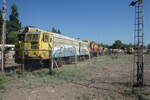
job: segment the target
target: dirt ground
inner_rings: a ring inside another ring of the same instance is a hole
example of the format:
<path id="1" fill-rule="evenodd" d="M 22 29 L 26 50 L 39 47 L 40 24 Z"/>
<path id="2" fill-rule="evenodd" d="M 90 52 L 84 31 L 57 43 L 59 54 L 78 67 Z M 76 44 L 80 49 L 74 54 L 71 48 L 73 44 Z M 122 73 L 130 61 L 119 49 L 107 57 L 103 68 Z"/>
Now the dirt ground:
<path id="1" fill-rule="evenodd" d="M 33 88 L 22 87 L 24 88 L 18 88 L 18 84 L 20 84 L 17 80 L 13 80 L 7 83 L 10 87 L 5 91 L 0 93 L 0 100 L 150 100 L 150 56 L 145 56 L 144 80 L 145 85 L 144 88 L 137 89 L 137 88 L 132 89 L 131 87 L 131 83 L 133 74 L 132 72 L 133 62 L 133 56 L 131 55 L 122 55 L 118 56 L 101 56 L 97 58 L 94 58 L 90 61 L 79 62 L 77 65 L 63 65 L 65 66 L 59 69 L 63 70 L 63 68 L 67 68 L 74 67 L 83 68 L 87 69 L 82 71 L 88 71 L 89 74 L 85 77 L 79 80 L 74 80 L 67 82 L 66 82 L 59 84 L 50 84 L 52 83 L 42 85 L 42 86 L 37 87 Z M 133 92 L 132 90 L 134 90 L 134 94 Z"/>

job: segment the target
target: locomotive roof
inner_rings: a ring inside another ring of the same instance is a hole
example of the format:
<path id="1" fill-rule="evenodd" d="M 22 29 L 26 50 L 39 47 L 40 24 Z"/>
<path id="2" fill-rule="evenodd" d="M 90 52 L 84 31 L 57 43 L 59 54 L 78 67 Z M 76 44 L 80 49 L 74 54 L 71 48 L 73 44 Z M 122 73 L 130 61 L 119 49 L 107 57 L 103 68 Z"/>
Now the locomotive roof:
<path id="1" fill-rule="evenodd" d="M 63 38 L 75 41 L 83 42 L 85 42 L 79 39 L 74 38 L 69 36 L 64 35 L 55 33 L 54 32 L 50 32 L 43 30 L 40 29 L 35 27 L 25 27 L 21 29 L 19 34 L 23 34 L 32 32 L 36 32 L 36 34 L 47 33 L 49 33 L 56 36 L 56 37 L 60 37 Z"/>

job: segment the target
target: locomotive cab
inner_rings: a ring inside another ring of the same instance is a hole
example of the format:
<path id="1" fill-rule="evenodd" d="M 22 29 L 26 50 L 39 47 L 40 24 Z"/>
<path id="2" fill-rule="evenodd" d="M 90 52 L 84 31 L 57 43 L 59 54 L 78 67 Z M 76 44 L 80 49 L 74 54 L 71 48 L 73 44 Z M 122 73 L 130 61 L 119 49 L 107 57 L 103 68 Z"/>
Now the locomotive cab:
<path id="1" fill-rule="evenodd" d="M 51 55 L 52 48 L 53 42 L 53 38 L 52 34 L 44 32 L 38 31 L 36 28 L 36 30 L 31 29 L 27 31 L 26 32 L 26 27 L 25 30 L 24 30 L 18 34 L 18 43 L 16 44 L 16 48 L 15 52 L 16 50 L 15 61 L 18 63 L 23 63 L 19 61 L 23 61 L 21 60 L 25 58 L 25 60 L 31 61 L 32 60 L 36 60 L 34 61 L 40 60 L 40 62 L 42 58 L 42 60 L 46 60 L 50 59 Z"/>

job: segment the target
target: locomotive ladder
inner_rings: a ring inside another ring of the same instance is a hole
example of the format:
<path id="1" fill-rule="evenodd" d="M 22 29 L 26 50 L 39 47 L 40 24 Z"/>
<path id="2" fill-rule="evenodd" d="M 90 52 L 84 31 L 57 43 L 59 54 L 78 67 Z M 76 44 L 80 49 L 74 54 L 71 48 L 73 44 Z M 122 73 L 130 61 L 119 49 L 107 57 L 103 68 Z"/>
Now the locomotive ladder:
<path id="1" fill-rule="evenodd" d="M 143 75 L 144 65 L 144 41 L 143 43 L 144 35 L 143 27 L 144 25 L 143 26 L 144 20 L 144 14 L 143 1 L 141 4 L 140 0 L 138 0 L 140 1 L 136 3 L 135 8 L 135 23 L 134 38 L 134 44 L 135 48 L 133 49 L 135 50 L 134 55 L 134 68 L 133 72 L 134 70 L 133 84 L 139 87 L 141 87 L 144 85 L 143 82 L 144 73 Z M 136 84 L 135 82 L 136 79 Z M 135 72 L 136 71 L 138 72 Z"/>

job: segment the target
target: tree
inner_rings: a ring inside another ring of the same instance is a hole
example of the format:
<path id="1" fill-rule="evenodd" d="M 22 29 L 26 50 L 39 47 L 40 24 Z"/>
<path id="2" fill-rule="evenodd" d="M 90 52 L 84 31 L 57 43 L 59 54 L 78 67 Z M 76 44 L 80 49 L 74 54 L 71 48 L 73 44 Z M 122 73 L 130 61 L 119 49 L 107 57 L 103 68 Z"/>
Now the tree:
<path id="1" fill-rule="evenodd" d="M 61 31 L 58 29 L 57 33 L 60 34 L 61 34 Z"/>
<path id="2" fill-rule="evenodd" d="M 53 26 L 52 31 L 52 32 L 57 33 L 57 28 L 56 30 Z"/>
<path id="3" fill-rule="evenodd" d="M 113 43 L 112 48 L 115 49 L 121 49 L 123 47 L 123 43 L 119 40 L 117 40 Z"/>
<path id="4" fill-rule="evenodd" d="M 17 41 L 17 33 L 19 32 L 15 31 L 12 31 L 11 33 L 7 35 L 8 40 L 7 41 L 8 44 L 15 44 Z"/>
<path id="5" fill-rule="evenodd" d="M 6 21 L 7 26 L 6 24 L 7 29 L 7 33 L 9 34 L 6 35 L 7 41 L 6 42 L 10 44 L 14 44 L 16 40 L 16 37 L 17 31 L 21 29 L 21 22 L 19 20 L 19 15 L 17 7 L 14 3 L 11 7 L 11 14 L 9 16 L 9 20 Z"/>
<path id="6" fill-rule="evenodd" d="M 107 44 L 100 43 L 101 46 L 105 48 L 109 48 L 107 49 L 111 48 L 111 46 Z"/>
<path id="7" fill-rule="evenodd" d="M 134 45 L 132 43 L 126 44 L 123 43 L 122 48 L 123 49 L 129 49 L 134 48 Z"/>
<path id="8" fill-rule="evenodd" d="M 150 44 L 148 44 L 147 46 L 147 50 L 148 48 L 150 51 Z"/>
<path id="9" fill-rule="evenodd" d="M 60 29 L 57 29 L 53 27 L 52 30 L 52 32 L 59 34 L 61 34 L 61 33 Z"/>
<path id="10" fill-rule="evenodd" d="M 17 31 L 21 29 L 21 24 L 19 20 L 19 15 L 17 7 L 14 3 L 11 7 L 11 13 L 9 17 L 9 21 L 7 21 L 7 32 L 9 33 L 15 31 Z"/>

